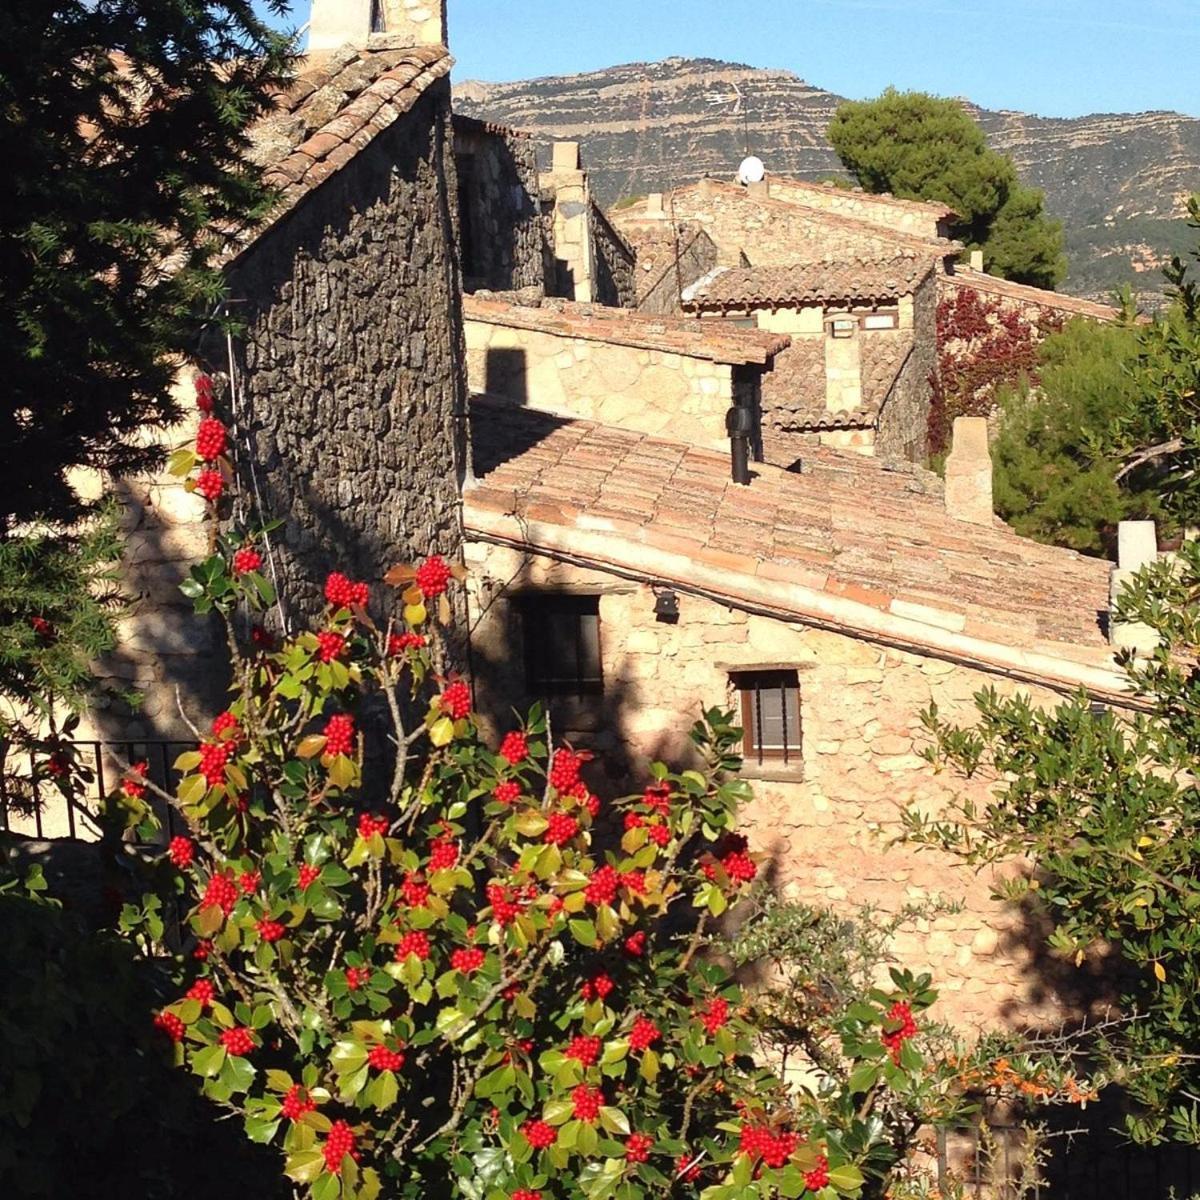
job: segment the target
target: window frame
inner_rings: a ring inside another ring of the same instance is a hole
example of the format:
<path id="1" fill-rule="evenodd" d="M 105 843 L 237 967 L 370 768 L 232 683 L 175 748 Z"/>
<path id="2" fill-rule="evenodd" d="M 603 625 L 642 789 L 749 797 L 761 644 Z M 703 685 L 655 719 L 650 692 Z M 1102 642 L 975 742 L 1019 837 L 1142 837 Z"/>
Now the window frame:
<path id="1" fill-rule="evenodd" d="M 739 697 L 743 728 L 742 748 L 744 761 L 753 767 L 776 769 L 799 770 L 803 764 L 803 718 L 802 695 L 798 669 L 793 668 L 747 668 L 731 672 L 730 680 Z M 781 713 L 784 745 L 777 747 L 762 747 L 761 702 L 757 705 L 760 719 L 755 719 L 755 697 L 765 691 L 778 689 L 781 694 Z M 791 745 L 789 739 L 790 729 L 789 693 L 794 697 L 796 745 Z M 767 685 L 768 680 L 777 681 Z"/>
<path id="2" fill-rule="evenodd" d="M 899 329 L 899 308 L 886 308 L 866 312 L 860 315 L 860 326 L 864 332 L 887 331 Z M 870 321 L 885 318 L 890 322 L 886 324 L 871 325 Z"/>
<path id="3" fill-rule="evenodd" d="M 526 691 L 529 695 L 547 700 L 570 699 L 580 700 L 602 695 L 604 691 L 604 671 L 603 638 L 599 593 L 553 592 L 526 592 L 516 598 L 521 620 L 523 643 L 523 659 Z M 531 636 L 531 631 L 545 626 L 548 619 L 573 615 L 578 618 L 575 629 L 576 671 L 574 680 L 553 676 L 545 670 L 549 647 L 545 638 L 538 640 Z M 595 616 L 595 675 L 586 673 L 584 659 L 583 618 Z"/>

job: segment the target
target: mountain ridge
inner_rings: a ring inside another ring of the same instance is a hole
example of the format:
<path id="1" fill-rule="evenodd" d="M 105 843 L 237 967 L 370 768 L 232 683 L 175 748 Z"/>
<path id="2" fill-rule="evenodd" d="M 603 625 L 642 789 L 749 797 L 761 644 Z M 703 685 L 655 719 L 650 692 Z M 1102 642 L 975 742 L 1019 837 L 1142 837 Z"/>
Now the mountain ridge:
<path id="1" fill-rule="evenodd" d="M 655 62 L 624 64 L 595 71 L 499 83 L 471 80 L 454 86 L 458 110 L 530 130 L 546 154 L 551 140 L 580 140 L 597 197 L 604 203 L 689 182 L 708 174 L 730 178 L 747 149 L 759 154 L 774 173 L 817 179 L 845 173 L 824 132 L 842 96 L 809 83 L 787 68 L 760 68 L 716 59 L 675 56 Z M 1161 287 L 1160 266 L 1192 242 L 1183 217 L 1187 194 L 1200 188 L 1200 119 L 1166 109 L 1068 118 L 982 108 L 966 98 L 959 98 L 996 149 L 1011 154 L 1023 179 L 1046 192 L 1048 211 L 1064 221 L 1071 271 L 1064 290 L 1105 299 L 1124 282 L 1153 299 Z"/>

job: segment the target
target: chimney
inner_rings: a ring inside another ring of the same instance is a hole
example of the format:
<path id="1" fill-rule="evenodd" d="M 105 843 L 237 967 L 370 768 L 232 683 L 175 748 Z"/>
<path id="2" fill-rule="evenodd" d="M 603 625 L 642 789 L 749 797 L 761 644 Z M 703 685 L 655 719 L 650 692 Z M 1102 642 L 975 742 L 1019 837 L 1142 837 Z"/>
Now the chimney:
<path id="1" fill-rule="evenodd" d="M 591 225 L 592 202 L 588 177 L 582 166 L 579 142 L 558 142 L 553 145 L 550 171 L 541 174 L 540 183 L 543 191 L 553 194 L 552 233 L 556 273 L 552 291 L 553 295 L 582 303 L 594 302 L 597 275 Z"/>
<path id="2" fill-rule="evenodd" d="M 945 503 L 948 514 L 954 519 L 990 528 L 994 521 L 992 467 L 988 442 L 988 424 L 984 417 L 959 417 L 954 420 L 951 451 L 945 463 Z"/>
<path id="3" fill-rule="evenodd" d="M 982 250 L 973 250 L 970 252 L 969 265 L 971 270 L 981 273 L 984 271 L 984 258 Z"/>
<path id="4" fill-rule="evenodd" d="M 1158 635 L 1148 626 L 1139 622 L 1119 622 L 1116 617 L 1117 603 L 1123 590 L 1137 572 L 1147 565 L 1158 560 L 1156 522 L 1144 521 L 1121 521 L 1118 526 L 1118 562 L 1111 575 L 1110 586 L 1109 641 L 1114 648 L 1144 653 L 1152 652 L 1158 643 Z"/>
<path id="5" fill-rule="evenodd" d="M 648 194 L 646 206 L 646 216 L 656 218 L 665 217 L 664 196 L 662 192 L 657 192 Z"/>
<path id="6" fill-rule="evenodd" d="M 746 190 L 752 195 L 760 199 L 768 198 L 770 194 L 770 184 L 768 179 L 764 179 L 749 183 Z"/>
<path id="7" fill-rule="evenodd" d="M 446 0 L 313 0 L 309 30 L 308 49 L 310 54 L 327 54 L 345 45 L 366 46 L 376 37 L 390 48 L 447 44 Z"/>

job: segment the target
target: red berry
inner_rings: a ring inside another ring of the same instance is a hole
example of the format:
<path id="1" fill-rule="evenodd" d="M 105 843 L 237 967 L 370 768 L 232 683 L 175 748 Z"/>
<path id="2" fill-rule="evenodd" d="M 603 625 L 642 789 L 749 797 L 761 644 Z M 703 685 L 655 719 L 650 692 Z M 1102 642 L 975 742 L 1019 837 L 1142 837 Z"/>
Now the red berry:
<path id="1" fill-rule="evenodd" d="M 650 1151 L 654 1145 L 654 1138 L 649 1135 L 638 1133 L 631 1133 L 627 1140 L 625 1156 L 628 1161 L 634 1163 L 643 1163 L 647 1161 Z"/>
<path id="2" fill-rule="evenodd" d="M 420 960 L 424 961 L 428 959 L 430 954 L 430 944 L 427 934 L 423 931 L 410 931 L 404 935 L 396 946 L 394 954 L 396 962 L 404 962 L 410 954 L 414 955 Z"/>
<path id="3" fill-rule="evenodd" d="M 643 795 L 643 802 L 653 811 L 664 817 L 669 815 L 671 790 L 668 782 L 662 781 L 646 786 Z"/>
<path id="4" fill-rule="evenodd" d="M 445 838 L 433 841 L 430 846 L 429 870 L 434 871 L 452 869 L 457 863 L 459 856 L 459 849 L 456 843 Z"/>
<path id="5" fill-rule="evenodd" d="M 725 999 L 718 997 L 710 1001 L 699 1016 L 706 1032 L 710 1036 L 714 1035 L 728 1021 L 729 1005 Z"/>
<path id="6" fill-rule="evenodd" d="M 198 941 L 192 952 L 193 958 L 199 961 L 206 961 L 211 952 L 213 944 L 211 940 L 205 939 Z"/>
<path id="7" fill-rule="evenodd" d="M 629 1049 L 634 1052 L 641 1052 L 646 1050 L 655 1042 L 661 1039 L 661 1032 L 653 1022 L 643 1017 L 638 1017 L 635 1021 L 629 1037 Z"/>
<path id="8" fill-rule="evenodd" d="M 391 634 L 388 639 L 387 654 L 391 657 L 396 657 L 411 649 L 423 648 L 426 644 L 426 638 L 422 635 L 412 632 L 408 632 L 401 634 Z"/>
<path id="9" fill-rule="evenodd" d="M 628 830 L 643 827 L 646 823 L 645 819 L 641 814 L 634 812 L 627 812 L 624 818 L 624 829 Z"/>
<path id="10" fill-rule="evenodd" d="M 602 1040 L 598 1037 L 587 1035 L 580 1035 L 573 1038 L 564 1052 L 567 1058 L 576 1059 L 584 1069 L 591 1067 L 598 1059 L 602 1050 Z"/>
<path id="11" fill-rule="evenodd" d="M 518 1189 L 511 1194 L 510 1200 L 542 1200 L 542 1192 L 528 1189 Z"/>
<path id="12" fill-rule="evenodd" d="M 485 952 L 481 949 L 476 947 L 456 949 L 450 956 L 450 963 L 453 968 L 465 974 L 472 974 L 482 966 L 486 957 Z"/>
<path id="13" fill-rule="evenodd" d="M 242 1027 L 236 1027 L 224 1031 L 219 1038 L 219 1042 L 232 1056 L 243 1057 L 247 1055 L 254 1049 L 256 1044 L 253 1034 L 249 1029 Z"/>
<path id="14" fill-rule="evenodd" d="M 575 1118 L 586 1123 L 594 1123 L 599 1115 L 599 1111 L 603 1103 L 603 1096 L 599 1088 L 593 1087 L 582 1083 L 573 1090 L 571 1096 L 573 1107 L 573 1114 Z"/>
<path id="15" fill-rule="evenodd" d="M 629 891 L 637 895 L 644 895 L 646 890 L 646 881 L 645 872 L 639 871 L 624 872 L 620 877 L 621 885 Z"/>
<path id="16" fill-rule="evenodd" d="M 495 800 L 506 805 L 512 805 L 518 800 L 521 794 L 521 786 L 515 781 L 510 780 L 499 783 L 493 791 L 492 795 Z"/>
<path id="17" fill-rule="evenodd" d="M 672 838 L 672 834 L 671 830 L 668 826 L 660 824 L 652 824 L 648 826 L 648 835 L 651 841 L 652 841 L 661 848 L 667 846 Z"/>
<path id="18" fill-rule="evenodd" d="M 559 748 L 554 754 L 549 774 L 549 783 L 561 793 L 567 793 L 579 780 L 579 774 L 583 759 L 569 748 Z"/>
<path id="19" fill-rule="evenodd" d="M 195 848 L 191 840 L 183 836 L 177 836 L 171 839 L 168 849 L 168 854 L 173 864 L 179 869 L 183 869 L 191 865 L 194 860 Z"/>
<path id="20" fill-rule="evenodd" d="M 211 462 L 218 458 L 225 450 L 227 437 L 224 425 L 218 420 L 210 416 L 205 418 L 199 423 L 196 440 L 196 449 L 201 459 L 207 462 Z"/>
<path id="21" fill-rule="evenodd" d="M 255 894 L 258 890 L 261 884 L 261 873 L 257 870 L 252 870 L 241 873 L 238 880 L 239 887 L 243 895 L 249 896 Z"/>
<path id="22" fill-rule="evenodd" d="M 240 549 L 233 555 L 232 564 L 234 573 L 238 575 L 259 571 L 263 563 L 261 555 L 257 549 L 248 546 Z"/>
<path id="23" fill-rule="evenodd" d="M 445 592 L 451 576 L 451 570 L 442 557 L 438 555 L 431 555 L 417 568 L 415 580 L 418 587 L 426 599 L 438 597 Z"/>
<path id="24" fill-rule="evenodd" d="M 201 902 L 201 907 L 218 906 L 225 915 L 229 915 L 239 898 L 239 890 L 232 877 L 226 874 L 214 874 L 208 881 L 205 894 Z"/>
<path id="25" fill-rule="evenodd" d="M 306 1088 L 299 1084 L 295 1084 L 289 1090 L 281 1103 L 281 1115 L 293 1122 L 299 1121 L 308 1113 L 316 1110 L 316 1102 L 310 1096 Z"/>
<path id="26" fill-rule="evenodd" d="M 411 908 L 421 908 L 426 906 L 431 892 L 431 886 L 418 875 L 408 872 L 401 885 L 399 902 Z"/>
<path id="27" fill-rule="evenodd" d="M 517 765 L 526 759 L 528 755 L 528 742 L 525 734 L 520 731 L 511 731 L 504 737 L 498 753 L 512 765 Z"/>
<path id="28" fill-rule="evenodd" d="M 646 945 L 646 933 L 642 930 L 637 930 L 627 938 L 624 943 L 623 948 L 626 954 L 632 957 L 640 957 L 644 954 Z"/>
<path id="29" fill-rule="evenodd" d="M 298 886 L 300 890 L 304 891 L 314 883 L 320 876 L 322 868 L 318 866 L 309 864 L 303 864 L 299 867 L 298 874 Z"/>
<path id="30" fill-rule="evenodd" d="M 331 755 L 348 755 L 352 753 L 355 742 L 355 732 L 353 718 L 347 714 L 336 714 L 330 718 L 325 727 L 324 732 L 326 739 L 325 752 Z"/>
<path id="31" fill-rule="evenodd" d="M 385 816 L 365 813 L 360 816 L 358 824 L 358 835 L 366 841 L 376 834 L 386 835 L 390 826 L 390 820 Z"/>
<path id="32" fill-rule="evenodd" d="M 217 715 L 212 722 L 211 730 L 214 737 L 220 740 L 236 742 L 241 740 L 242 732 L 238 718 L 231 712 L 227 710 Z"/>
<path id="33" fill-rule="evenodd" d="M 342 657 L 347 647 L 346 637 L 338 633 L 330 631 L 323 631 L 317 635 L 318 643 L 317 651 L 319 660 L 323 663 L 329 663 Z"/>
<path id="34" fill-rule="evenodd" d="M 332 1124 L 323 1149 L 323 1155 L 326 1168 L 329 1173 L 336 1175 L 341 1174 L 346 1156 L 356 1159 L 356 1137 L 349 1125 L 344 1120 L 338 1120 Z"/>
<path id="35" fill-rule="evenodd" d="M 219 470 L 207 468 L 198 473 L 195 483 L 195 490 L 210 502 L 215 503 L 223 493 L 224 487 L 224 480 Z"/>
<path id="36" fill-rule="evenodd" d="M 177 1043 L 182 1041 L 185 1035 L 186 1027 L 183 1022 L 176 1014 L 168 1012 L 161 1012 L 154 1017 L 153 1022 L 154 1026 L 162 1030 L 172 1041 Z"/>
<path id="37" fill-rule="evenodd" d="M 752 1158 L 761 1158 L 764 1165 L 769 1168 L 778 1169 L 785 1165 L 795 1151 L 800 1142 L 799 1135 L 793 1132 L 774 1133 L 766 1127 L 745 1125 L 741 1129 L 739 1147 L 740 1152 Z"/>
<path id="38" fill-rule="evenodd" d="M 267 943 L 273 943 L 283 938 L 286 932 L 286 927 L 281 923 L 264 917 L 258 922 L 256 927 L 260 937 Z"/>
<path id="39" fill-rule="evenodd" d="M 579 833 L 579 825 L 577 819 L 567 813 L 555 812 L 549 815 L 547 828 L 543 836 L 543 842 L 560 847 L 570 842 Z"/>
<path id="40" fill-rule="evenodd" d="M 131 765 L 130 772 L 123 781 L 122 790 L 126 796 L 137 799 L 143 798 L 148 787 L 144 781 L 148 771 L 148 761 L 142 760 Z"/>
<path id="41" fill-rule="evenodd" d="M 828 1159 L 823 1155 L 818 1157 L 816 1163 L 812 1169 L 804 1175 L 805 1185 L 808 1190 L 816 1192 L 827 1186 L 829 1182 Z"/>
<path id="42" fill-rule="evenodd" d="M 350 967 L 345 969 L 345 977 L 348 989 L 351 991 L 357 991 L 369 980 L 371 973 L 370 969 L 365 967 Z"/>
<path id="43" fill-rule="evenodd" d="M 468 685 L 460 680 L 448 685 L 439 698 L 438 703 L 441 710 L 455 720 L 460 720 L 469 716 L 471 709 L 471 694 Z"/>
<path id="44" fill-rule="evenodd" d="M 541 1120 L 531 1120 L 524 1123 L 520 1129 L 522 1135 L 530 1145 L 537 1149 L 545 1149 L 557 1142 L 557 1132 L 554 1127 Z"/>
<path id="45" fill-rule="evenodd" d="M 616 896 L 620 880 L 620 876 L 612 865 L 606 864 L 593 872 L 584 892 L 586 901 L 595 906 L 612 903 Z"/>
<path id="46" fill-rule="evenodd" d="M 209 979 L 201 979 L 196 981 L 186 993 L 186 999 L 199 1001 L 205 1008 L 212 1003 L 215 998 L 215 987 Z"/>
<path id="47" fill-rule="evenodd" d="M 376 1045 L 370 1051 L 368 1057 L 368 1065 L 375 1070 L 397 1072 L 401 1070 L 406 1060 L 404 1053 L 398 1050 L 394 1050 L 382 1045 Z"/>
<path id="48" fill-rule="evenodd" d="M 693 1155 L 685 1152 L 676 1159 L 676 1164 L 677 1179 L 683 1182 L 694 1182 L 700 1176 L 700 1165 Z"/>
<path id="49" fill-rule="evenodd" d="M 225 768 L 234 748 L 229 741 L 203 742 L 199 748 L 201 760 L 198 768 L 209 787 L 214 787 L 225 783 Z"/>
<path id="50" fill-rule="evenodd" d="M 343 573 L 332 573 L 327 578 L 325 589 L 325 596 L 330 605 L 336 608 L 365 607 L 369 600 L 369 589 L 365 583 L 351 581 Z"/>
<path id="51" fill-rule="evenodd" d="M 607 974 L 601 972 L 584 982 L 581 988 L 582 994 L 586 1000 L 603 999 L 610 994 L 614 986 L 613 982 Z"/>

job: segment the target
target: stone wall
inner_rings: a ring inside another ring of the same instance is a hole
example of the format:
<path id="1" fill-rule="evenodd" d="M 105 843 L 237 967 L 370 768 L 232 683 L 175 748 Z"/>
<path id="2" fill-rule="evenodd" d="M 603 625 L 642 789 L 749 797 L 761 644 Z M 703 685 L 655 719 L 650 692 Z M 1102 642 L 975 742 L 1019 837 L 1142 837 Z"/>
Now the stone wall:
<path id="1" fill-rule="evenodd" d="M 952 236 L 950 225 L 937 206 L 900 200 L 889 196 L 866 193 L 859 189 L 850 189 L 772 177 L 768 181 L 769 195 L 773 198 L 873 223 L 898 232 L 931 240 Z"/>
<path id="2" fill-rule="evenodd" d="M 452 215 L 456 200 L 448 81 L 438 81 L 413 108 L 255 243 L 230 271 L 230 290 L 245 329 L 237 341 L 241 417 L 252 439 L 256 471 L 249 483 L 260 491 L 265 515 L 282 517 L 280 567 L 292 619 L 321 608 L 320 583 L 331 569 L 375 581 L 393 564 L 436 549 L 453 554 L 458 547 L 457 486 L 466 465 L 457 413 L 464 411 L 463 346 Z"/>
<path id="3" fill-rule="evenodd" d="M 876 452 L 881 458 L 900 459 L 922 463 L 927 460 L 929 447 L 929 418 L 932 395 L 932 383 L 937 371 L 937 344 L 936 321 L 938 287 L 936 278 L 932 275 L 919 287 L 914 299 L 914 326 L 910 352 L 880 411 L 876 440 Z"/>
<path id="4" fill-rule="evenodd" d="M 517 403 L 542 411 L 581 418 L 650 434 L 662 434 L 691 444 L 728 449 L 725 418 L 733 398 L 733 367 L 669 352 L 505 326 L 468 318 L 466 325 L 468 376 L 470 391 L 511 398 Z"/>
<path id="5" fill-rule="evenodd" d="M 490 736 L 497 737 L 512 724 L 511 707 L 525 705 L 520 617 L 512 598 L 522 590 L 551 588 L 599 595 L 604 696 L 551 707 L 556 736 L 597 751 L 612 777 L 592 781 L 606 795 L 621 794 L 629 780 L 644 779 L 646 763 L 658 758 L 681 764 L 689 753 L 685 730 L 701 706 L 735 702 L 728 677 L 734 669 L 795 667 L 800 677 L 803 730 L 802 768 L 754 779 L 755 800 L 743 816 L 753 850 L 768 854 L 775 883 L 785 896 L 842 907 L 870 904 L 887 911 L 938 896 L 963 905 L 961 911 L 924 920 L 897 938 L 895 950 L 912 970 L 931 969 L 941 994 L 937 1014 L 969 1028 L 1003 1022 L 1019 1003 L 1022 1021 L 1059 1020 L 1067 1003 L 1058 979 L 1035 959 L 1019 919 L 989 898 L 989 881 L 934 854 L 890 845 L 902 806 L 913 804 L 932 812 L 964 786 L 954 776 L 936 775 L 918 753 L 924 743 L 919 714 L 932 700 L 949 719 L 971 720 L 974 693 L 988 684 L 1011 693 L 1008 682 L 932 658 L 883 648 L 836 634 L 749 614 L 684 594 L 677 625 L 655 621 L 653 590 L 647 585 L 481 543 L 467 543 L 476 634 L 473 649 L 478 699 Z"/>
<path id="6" fill-rule="evenodd" d="M 454 143 L 459 192 L 459 222 L 462 231 L 464 291 L 472 292 L 480 288 L 503 291 L 544 286 L 544 224 L 540 215 L 539 181 L 536 154 L 531 138 L 518 132 L 457 116 L 454 120 Z"/>
<path id="7" fill-rule="evenodd" d="M 593 260 L 596 278 L 593 299 L 598 303 L 613 307 L 632 308 L 637 307 L 637 291 L 634 278 L 635 258 L 630 248 L 613 228 L 598 205 L 594 201 L 589 204 L 589 224 L 593 247 Z"/>

